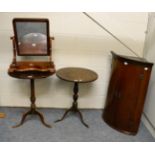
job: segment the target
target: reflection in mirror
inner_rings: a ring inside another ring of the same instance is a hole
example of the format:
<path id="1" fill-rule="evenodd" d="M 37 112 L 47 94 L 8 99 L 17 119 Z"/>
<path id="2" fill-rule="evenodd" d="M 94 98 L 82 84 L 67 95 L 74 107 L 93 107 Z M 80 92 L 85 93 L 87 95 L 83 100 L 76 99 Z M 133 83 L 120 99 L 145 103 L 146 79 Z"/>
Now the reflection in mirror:
<path id="1" fill-rule="evenodd" d="M 48 50 L 47 49 L 47 30 L 47 23 L 45 22 L 27 22 L 19 21 L 15 23 L 18 45 L 18 49 L 19 55 L 47 55 Z"/>

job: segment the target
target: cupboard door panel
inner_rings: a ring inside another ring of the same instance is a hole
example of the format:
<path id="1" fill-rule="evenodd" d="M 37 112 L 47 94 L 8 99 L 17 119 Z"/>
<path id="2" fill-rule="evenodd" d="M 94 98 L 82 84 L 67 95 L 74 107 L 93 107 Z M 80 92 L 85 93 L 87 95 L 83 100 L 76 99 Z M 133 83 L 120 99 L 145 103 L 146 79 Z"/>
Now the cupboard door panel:
<path id="1" fill-rule="evenodd" d="M 132 65 L 134 64 L 129 64 L 127 65 L 122 65 L 121 71 L 121 75 L 119 80 L 121 81 L 119 87 L 117 91 L 118 91 L 117 100 L 118 100 L 116 108 L 115 117 L 115 123 L 116 127 L 120 127 L 124 130 L 128 130 L 130 128 L 131 131 L 133 127 L 134 129 L 133 123 L 134 125 L 134 119 L 133 115 L 134 115 L 138 97 L 139 95 L 139 91 L 136 90 L 139 90 L 141 81 L 140 81 L 139 77 L 140 71 L 139 67 L 136 66 L 136 67 Z"/>

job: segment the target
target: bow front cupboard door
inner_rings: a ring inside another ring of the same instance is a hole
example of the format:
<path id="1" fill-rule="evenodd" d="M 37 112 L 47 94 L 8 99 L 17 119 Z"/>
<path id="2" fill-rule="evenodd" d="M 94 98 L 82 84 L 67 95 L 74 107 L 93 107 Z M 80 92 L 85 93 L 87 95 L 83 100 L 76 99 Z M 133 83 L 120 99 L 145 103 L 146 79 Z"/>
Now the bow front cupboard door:
<path id="1" fill-rule="evenodd" d="M 144 104 L 150 77 L 152 66 L 154 64 L 147 62 L 144 58 L 129 57 L 118 55 L 113 52 L 112 53 L 113 58 L 112 61 L 111 76 L 110 78 L 108 91 L 107 95 L 106 104 L 103 114 L 103 118 L 107 124 L 108 124 L 112 127 L 122 132 L 129 134 L 136 134 L 138 131 L 139 126 L 141 117 L 143 110 Z"/>

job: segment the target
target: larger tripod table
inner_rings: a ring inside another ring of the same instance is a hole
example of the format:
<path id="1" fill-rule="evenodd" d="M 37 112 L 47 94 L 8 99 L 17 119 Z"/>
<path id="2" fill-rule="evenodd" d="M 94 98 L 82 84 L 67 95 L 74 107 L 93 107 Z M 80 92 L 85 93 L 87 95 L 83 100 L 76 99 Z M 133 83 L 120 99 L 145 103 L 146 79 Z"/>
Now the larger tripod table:
<path id="1" fill-rule="evenodd" d="M 70 111 L 71 113 L 71 111 L 79 114 L 81 122 L 83 122 L 81 123 L 87 127 L 90 127 L 84 122 L 82 114 L 78 108 L 78 97 L 79 87 L 79 83 L 88 83 L 96 80 L 98 77 L 97 73 L 96 73 L 93 71 L 89 69 L 84 68 L 70 67 L 66 67 L 68 68 L 63 68 L 58 70 L 56 73 L 57 77 L 58 77 L 63 80 L 70 82 L 72 82 L 74 83 L 73 92 L 73 102 L 71 108 L 70 108 L 67 110 L 66 111 L 62 117 L 62 118 L 54 122 L 58 122 L 63 120 Z"/>
<path id="2" fill-rule="evenodd" d="M 50 125 L 45 122 L 43 114 L 39 112 L 36 108 L 36 104 L 35 103 L 36 99 L 35 90 L 35 80 L 38 79 L 46 78 L 50 76 L 55 72 L 54 68 L 49 71 L 33 71 L 29 70 L 31 71 L 26 71 L 18 72 L 20 71 L 16 72 L 18 71 L 11 72 L 12 68 L 10 68 L 8 74 L 9 72 L 9 75 L 15 78 L 22 79 L 26 79 L 30 80 L 30 99 L 31 103 L 30 110 L 23 114 L 22 118 L 19 124 L 12 127 L 14 128 L 18 127 L 22 125 L 23 125 L 23 124 L 25 120 L 28 115 L 38 115 L 43 125 L 47 126 L 45 127 L 51 128 L 51 125 Z M 28 65 L 30 64 L 31 66 L 36 64 L 32 64 L 27 62 L 28 63 L 22 63 L 22 62 L 16 65 L 20 66 L 24 65 L 23 66 L 26 64 Z M 40 64 L 44 64 L 44 65 L 47 63 L 41 63 L 40 61 Z"/>

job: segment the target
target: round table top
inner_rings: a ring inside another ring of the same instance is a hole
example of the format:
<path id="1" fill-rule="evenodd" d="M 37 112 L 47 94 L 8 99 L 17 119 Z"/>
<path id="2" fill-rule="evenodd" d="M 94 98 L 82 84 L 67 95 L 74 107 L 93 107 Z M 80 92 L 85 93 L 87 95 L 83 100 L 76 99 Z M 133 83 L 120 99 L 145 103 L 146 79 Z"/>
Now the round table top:
<path id="1" fill-rule="evenodd" d="M 60 79 L 71 82 L 84 83 L 95 81 L 98 77 L 97 73 L 89 69 L 76 67 L 65 67 L 67 68 L 62 68 L 57 71 L 56 74 Z"/>

